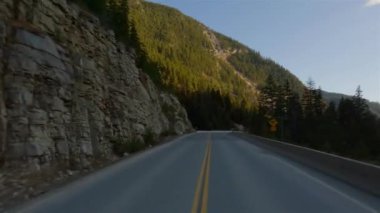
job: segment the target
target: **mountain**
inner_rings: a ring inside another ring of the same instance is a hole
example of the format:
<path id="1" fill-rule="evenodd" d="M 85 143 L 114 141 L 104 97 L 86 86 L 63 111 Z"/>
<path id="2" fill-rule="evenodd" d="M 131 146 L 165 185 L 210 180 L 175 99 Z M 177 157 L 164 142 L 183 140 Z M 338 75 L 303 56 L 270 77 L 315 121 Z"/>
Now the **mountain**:
<path id="1" fill-rule="evenodd" d="M 153 3 L 136 0 L 130 0 L 130 7 L 129 18 L 131 33 L 134 41 L 134 45 L 138 47 L 141 56 L 140 67 L 146 72 L 158 83 L 180 96 L 195 98 L 189 94 L 217 91 L 223 96 L 228 98 L 234 106 L 246 109 L 258 108 L 258 101 L 262 88 L 266 86 L 266 80 L 268 76 L 272 76 L 275 82 L 280 85 L 288 81 L 291 89 L 302 97 L 305 86 L 299 79 L 288 70 L 270 59 L 262 56 L 256 51 L 226 36 L 214 31 L 201 23 L 173 8 Z M 323 91 L 323 97 L 326 102 L 332 101 L 338 103 L 342 96 L 346 98 L 350 96 L 341 94 Z M 379 104 L 369 102 L 370 111 L 380 116 Z"/>
<path id="2" fill-rule="evenodd" d="M 321 91 L 305 86 L 290 72 L 278 64 L 234 40 L 218 33 L 174 9 L 155 4 L 133 0 L 50 0 L 39 1 L 21 0 L 15 1 L 0 1 L 0 184 L 6 187 L 0 198 L 19 200 L 26 198 L 22 186 L 38 186 L 38 181 L 47 189 L 46 180 L 62 181 L 62 173 L 73 175 L 73 171 L 87 173 L 91 170 L 134 152 L 155 145 L 168 135 L 178 135 L 193 131 L 193 127 L 200 129 L 242 129 L 258 135 L 274 138 L 319 150 L 376 163 L 380 162 L 380 119 L 367 112 L 367 103 L 360 95 L 340 101 L 338 106 L 332 104 L 324 108 Z M 331 99 L 338 101 L 341 95 L 324 93 Z M 380 104 L 368 103 L 380 112 Z"/>
<path id="3" fill-rule="evenodd" d="M 291 89 L 302 97 L 305 86 L 299 79 L 288 70 L 270 59 L 263 57 L 256 51 L 232 39 L 214 31 L 201 23 L 173 8 L 149 2 L 130 0 L 129 17 L 131 35 L 135 45 L 140 52 L 140 67 L 152 77 L 158 83 L 181 97 L 184 102 L 191 102 L 194 98 L 193 94 L 206 93 L 210 91 L 218 91 L 220 95 L 227 98 L 234 107 L 246 109 L 257 109 L 261 90 L 266 86 L 266 80 L 268 76 L 272 76 L 275 82 L 280 85 L 288 81 Z M 326 102 L 332 101 L 338 103 L 342 96 L 346 98 L 350 96 L 341 94 L 323 91 L 323 97 Z M 380 116 L 380 107 L 378 103 L 368 102 L 371 112 Z"/>
<path id="4" fill-rule="evenodd" d="M 371 111 L 373 113 L 379 117 L 380 117 L 380 103 L 376 102 L 369 102 L 369 104 L 368 102 L 369 108 Z"/>
<path id="5" fill-rule="evenodd" d="M 331 102 L 331 101 L 335 103 L 337 105 L 342 98 L 350 98 L 353 96 L 337 93 L 335 93 L 323 91 L 322 94 L 323 97 L 326 101 Z M 373 101 L 366 100 L 370 111 L 374 114 L 380 118 L 380 103 L 376 102 L 371 102 Z"/>
<path id="6" fill-rule="evenodd" d="M 140 1 L 135 1 L 131 4 L 130 15 L 131 29 L 144 58 L 141 63 L 141 67 L 155 79 L 159 79 L 160 83 L 174 91 L 183 94 L 200 93 L 212 90 L 219 91 L 221 95 L 228 97 L 234 105 L 250 108 L 258 106 L 258 98 L 260 90 L 268 76 L 272 75 L 277 82 L 289 81 L 292 88 L 296 91 L 301 92 L 304 85 L 297 78 L 286 69 L 269 59 L 264 58 L 257 52 L 245 46 L 234 40 L 212 30 L 190 17 L 184 15 L 177 10 L 163 5 Z"/>

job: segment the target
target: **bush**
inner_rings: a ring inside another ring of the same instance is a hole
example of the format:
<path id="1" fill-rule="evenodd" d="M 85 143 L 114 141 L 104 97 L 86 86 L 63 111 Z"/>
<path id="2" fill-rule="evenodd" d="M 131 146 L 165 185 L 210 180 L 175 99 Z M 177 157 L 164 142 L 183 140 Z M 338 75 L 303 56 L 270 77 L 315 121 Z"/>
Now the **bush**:
<path id="1" fill-rule="evenodd" d="M 170 136 L 177 135 L 177 134 L 173 128 L 171 128 L 161 133 L 161 137 L 166 137 Z"/>
<path id="2" fill-rule="evenodd" d="M 145 148 L 145 144 L 142 142 L 136 137 L 132 137 L 132 138 L 128 140 L 122 137 L 118 137 L 113 139 L 112 138 L 111 142 L 113 145 L 113 152 L 117 155 L 121 157 L 125 154 L 123 153 L 134 153 L 144 149 Z"/>
<path id="3" fill-rule="evenodd" d="M 144 141 L 146 145 L 152 145 L 152 146 L 156 144 L 157 142 L 157 137 L 155 133 L 149 128 L 147 128 L 143 136 Z"/>

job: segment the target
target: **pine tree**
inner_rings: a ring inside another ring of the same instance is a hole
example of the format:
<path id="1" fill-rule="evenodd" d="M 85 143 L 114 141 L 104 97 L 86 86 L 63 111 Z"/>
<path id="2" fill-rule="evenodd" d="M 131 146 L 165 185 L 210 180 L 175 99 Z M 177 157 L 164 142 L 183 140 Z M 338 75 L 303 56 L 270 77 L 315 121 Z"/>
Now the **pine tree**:
<path id="1" fill-rule="evenodd" d="M 311 79 L 310 78 L 307 82 L 307 87 L 304 89 L 304 93 L 302 99 L 302 106 L 304 111 L 304 115 L 306 118 L 310 118 L 314 117 L 315 113 L 315 108 L 314 106 L 316 93 L 315 95 L 315 84 L 313 80 Z"/>
<path id="2" fill-rule="evenodd" d="M 314 101 L 313 105 L 314 103 L 313 109 L 314 107 L 315 115 L 317 116 L 321 116 L 323 113 L 324 107 L 325 105 L 322 98 L 322 89 L 320 87 L 316 90 L 315 91 Z"/>
<path id="3" fill-rule="evenodd" d="M 300 136 L 302 121 L 303 116 L 303 112 L 299 97 L 298 95 L 293 93 L 290 97 L 288 103 L 288 109 L 287 116 L 288 126 L 290 134 L 289 139 L 292 141 L 296 142 L 300 142 Z"/>
<path id="4" fill-rule="evenodd" d="M 262 90 L 262 94 L 260 99 L 260 104 L 263 109 L 264 110 L 267 117 L 272 117 L 274 116 L 276 112 L 276 108 L 278 96 L 278 87 L 275 81 L 274 80 L 272 75 L 269 75 L 267 78 L 265 86 Z"/>
<path id="5" fill-rule="evenodd" d="M 368 105 L 366 101 L 363 97 L 362 92 L 360 85 L 359 85 L 356 90 L 355 94 L 352 99 L 354 107 L 355 107 L 355 114 L 359 119 L 363 117 L 368 111 Z"/>
<path id="6" fill-rule="evenodd" d="M 355 113 L 355 107 L 353 101 L 349 99 L 346 99 L 342 97 L 339 103 L 338 108 L 338 118 L 341 125 L 346 128 L 351 128 L 351 126 L 355 123 L 352 118 Z"/>
<path id="7" fill-rule="evenodd" d="M 330 102 L 328 107 L 326 109 L 324 115 L 326 119 L 327 120 L 331 122 L 331 121 L 335 121 L 337 118 L 336 104 L 334 102 Z"/>
<path id="8" fill-rule="evenodd" d="M 281 92 L 281 96 L 282 98 L 284 103 L 282 105 L 282 114 L 286 116 L 290 108 L 291 101 L 294 95 L 291 89 L 289 80 L 286 80 L 285 84 L 282 88 Z"/>

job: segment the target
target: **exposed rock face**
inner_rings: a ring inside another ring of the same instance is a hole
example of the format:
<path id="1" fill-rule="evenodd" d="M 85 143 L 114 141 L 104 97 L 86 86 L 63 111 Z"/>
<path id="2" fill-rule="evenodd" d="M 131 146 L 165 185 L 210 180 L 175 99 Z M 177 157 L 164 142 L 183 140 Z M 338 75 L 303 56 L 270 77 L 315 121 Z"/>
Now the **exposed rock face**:
<path id="1" fill-rule="evenodd" d="M 181 134 L 191 129 L 186 112 L 174 96 L 159 91 L 148 77 L 136 68 L 133 58 L 123 45 L 116 41 L 113 32 L 102 28 L 98 19 L 63 0 L 1 0 L 0 5 L 0 147 L 0 152 L 6 159 L 6 163 L 21 160 L 48 165 L 53 161 L 73 162 L 77 165 L 86 165 L 89 159 L 96 157 L 108 158 L 112 155 L 110 139 L 114 137 L 129 137 L 143 134 L 148 128 L 157 134 L 172 131 Z"/>

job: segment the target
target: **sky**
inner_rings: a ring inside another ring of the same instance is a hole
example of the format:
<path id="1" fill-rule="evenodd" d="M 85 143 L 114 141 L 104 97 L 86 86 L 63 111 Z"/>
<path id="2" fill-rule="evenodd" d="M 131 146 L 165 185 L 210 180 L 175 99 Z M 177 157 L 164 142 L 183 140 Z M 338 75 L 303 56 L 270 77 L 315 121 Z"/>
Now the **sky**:
<path id="1" fill-rule="evenodd" d="M 314 80 L 316 85 L 327 91 L 348 94 L 354 94 L 356 87 L 360 84 L 364 97 L 372 101 L 380 102 L 380 0 L 151 0 L 151 1 L 173 7 L 203 23 L 207 26 L 238 41 L 259 52 L 264 56 L 272 59 L 288 69 L 302 81 L 305 82 L 310 78 Z"/>

